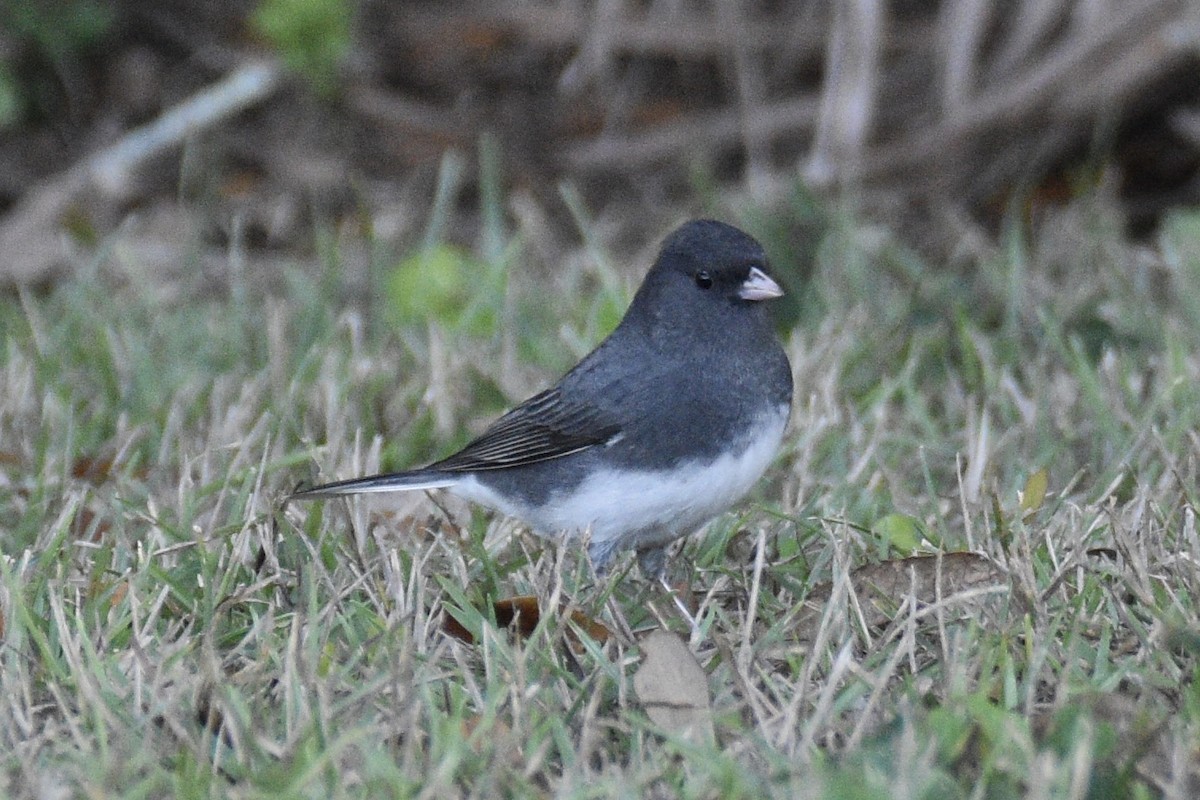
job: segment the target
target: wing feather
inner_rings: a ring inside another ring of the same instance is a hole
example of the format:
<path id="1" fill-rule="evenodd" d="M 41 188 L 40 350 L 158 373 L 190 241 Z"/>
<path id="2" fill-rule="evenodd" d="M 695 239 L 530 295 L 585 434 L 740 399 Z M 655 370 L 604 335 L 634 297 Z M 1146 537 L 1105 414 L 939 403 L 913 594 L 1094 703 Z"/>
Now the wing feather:
<path id="1" fill-rule="evenodd" d="M 608 442 L 620 432 L 620 428 L 593 406 L 566 401 L 559 387 L 554 387 L 532 397 L 500 418 L 480 436 L 458 452 L 429 466 L 430 470 L 453 472 L 496 469 L 525 465 L 557 458 Z"/>

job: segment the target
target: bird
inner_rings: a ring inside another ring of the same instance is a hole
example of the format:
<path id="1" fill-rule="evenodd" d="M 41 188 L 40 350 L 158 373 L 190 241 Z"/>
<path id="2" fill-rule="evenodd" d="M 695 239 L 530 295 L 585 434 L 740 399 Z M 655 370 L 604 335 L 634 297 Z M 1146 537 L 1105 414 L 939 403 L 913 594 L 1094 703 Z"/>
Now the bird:
<path id="1" fill-rule="evenodd" d="M 362 493 L 441 489 L 524 522 L 544 538 L 567 543 L 584 543 L 595 574 L 604 576 L 618 552 L 634 549 L 643 575 L 664 580 L 667 545 L 697 530 L 742 498 L 765 472 L 779 450 L 791 414 L 793 375 L 764 303 L 783 295 L 758 240 L 734 226 L 708 218 L 688 221 L 669 234 L 616 329 L 555 384 L 508 411 L 458 452 L 421 468 L 338 481 L 296 491 L 288 499 L 307 500 Z"/>

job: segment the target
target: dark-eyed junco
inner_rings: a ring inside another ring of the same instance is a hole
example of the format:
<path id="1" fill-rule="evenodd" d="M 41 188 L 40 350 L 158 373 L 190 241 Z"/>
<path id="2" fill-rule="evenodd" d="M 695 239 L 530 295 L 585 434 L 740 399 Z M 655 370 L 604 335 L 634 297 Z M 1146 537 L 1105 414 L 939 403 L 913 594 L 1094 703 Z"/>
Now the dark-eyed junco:
<path id="1" fill-rule="evenodd" d="M 777 451 L 788 420 L 793 389 L 789 362 L 772 329 L 762 301 L 781 296 L 783 290 L 767 275 L 765 254 L 757 241 L 735 227 L 709 219 L 689 222 L 670 234 L 617 329 L 554 386 L 536 395 L 504 415 L 461 451 L 423 468 L 325 484 L 293 494 L 297 500 L 356 493 L 443 489 L 526 522 L 544 536 L 557 539 L 585 537 L 593 567 L 603 573 L 617 550 L 636 549 L 644 574 L 659 577 L 665 564 L 665 546 L 691 532 L 738 501 L 760 477 Z"/>

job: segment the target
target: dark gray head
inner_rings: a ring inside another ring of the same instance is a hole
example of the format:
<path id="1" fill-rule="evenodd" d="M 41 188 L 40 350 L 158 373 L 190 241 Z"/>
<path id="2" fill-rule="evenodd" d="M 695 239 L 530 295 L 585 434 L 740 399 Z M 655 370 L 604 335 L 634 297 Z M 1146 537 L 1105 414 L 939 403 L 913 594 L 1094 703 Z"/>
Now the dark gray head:
<path id="1" fill-rule="evenodd" d="M 729 315 L 750 314 L 756 316 L 764 314 L 759 301 L 781 296 L 783 290 L 768 276 L 766 256 L 761 246 L 753 237 L 730 225 L 714 220 L 696 220 L 684 224 L 667 237 L 653 267 L 646 277 L 631 305 L 627 317 L 645 315 L 656 319 L 667 313 L 682 320 L 693 314 L 702 314 L 709 318 L 723 318 Z"/>

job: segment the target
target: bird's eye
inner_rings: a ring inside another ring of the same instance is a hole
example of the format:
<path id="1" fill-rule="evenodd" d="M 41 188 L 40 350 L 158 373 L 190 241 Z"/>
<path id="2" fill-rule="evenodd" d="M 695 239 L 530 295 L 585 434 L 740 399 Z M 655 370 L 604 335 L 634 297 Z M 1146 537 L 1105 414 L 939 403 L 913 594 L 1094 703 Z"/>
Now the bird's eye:
<path id="1" fill-rule="evenodd" d="M 702 270 L 695 273 L 694 278 L 696 285 L 700 288 L 706 290 L 711 288 L 713 284 L 713 279 L 709 272 L 704 270 Z"/>

